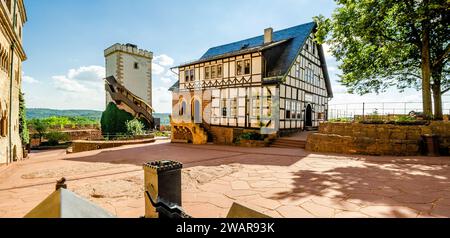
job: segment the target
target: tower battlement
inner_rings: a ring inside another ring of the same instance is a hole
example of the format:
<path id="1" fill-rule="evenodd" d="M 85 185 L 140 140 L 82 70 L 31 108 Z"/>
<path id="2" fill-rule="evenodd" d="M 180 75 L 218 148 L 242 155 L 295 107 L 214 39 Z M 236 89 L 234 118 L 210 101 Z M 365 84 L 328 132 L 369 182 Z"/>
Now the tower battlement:
<path id="1" fill-rule="evenodd" d="M 149 51 L 141 49 L 138 48 L 137 45 L 129 44 L 123 44 L 117 43 L 113 45 L 105 50 L 104 53 L 105 57 L 106 57 L 116 52 L 122 52 L 132 54 L 143 57 L 151 59 L 153 58 L 153 53 Z"/>

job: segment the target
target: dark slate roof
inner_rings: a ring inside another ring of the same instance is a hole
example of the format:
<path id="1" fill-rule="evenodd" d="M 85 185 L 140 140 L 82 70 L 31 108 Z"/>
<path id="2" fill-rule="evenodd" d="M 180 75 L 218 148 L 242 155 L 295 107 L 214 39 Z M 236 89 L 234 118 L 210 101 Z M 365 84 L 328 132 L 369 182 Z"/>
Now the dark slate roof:
<path id="1" fill-rule="evenodd" d="M 225 54 L 236 51 L 241 50 L 242 46 L 246 45 L 250 48 L 256 47 L 264 45 L 264 35 L 259 36 L 244 40 L 224 45 L 211 48 L 200 58 L 205 59 L 220 55 Z M 297 38 L 298 44 L 302 44 L 307 38 L 309 36 L 315 25 L 314 22 L 304 24 L 282 30 L 274 32 L 273 35 L 273 41 L 275 42 L 289 39 L 293 38 Z M 294 52 L 295 55 L 298 52 Z"/>
<path id="2" fill-rule="evenodd" d="M 296 57 L 305 43 L 307 39 L 317 25 L 313 22 L 312 22 L 273 32 L 273 43 L 270 45 L 264 45 L 264 35 L 262 35 L 244 40 L 224 45 L 211 48 L 198 60 L 178 66 L 179 67 L 221 58 L 229 57 L 236 54 L 248 53 L 256 51 L 262 51 L 267 63 L 266 73 L 271 77 L 284 76 L 295 62 Z M 324 75 L 327 85 L 328 92 L 331 98 L 332 96 L 331 85 L 326 68 L 326 64 L 324 64 Z M 325 60 L 323 57 L 323 63 Z"/>

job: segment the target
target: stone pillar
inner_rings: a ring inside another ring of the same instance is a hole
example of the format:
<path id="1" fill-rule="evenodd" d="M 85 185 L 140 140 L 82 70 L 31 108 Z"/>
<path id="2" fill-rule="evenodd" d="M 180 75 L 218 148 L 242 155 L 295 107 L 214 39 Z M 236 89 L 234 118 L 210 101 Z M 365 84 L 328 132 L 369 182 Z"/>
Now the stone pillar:
<path id="1" fill-rule="evenodd" d="M 144 175 L 145 195 L 144 193 L 145 201 L 145 218 L 158 218 L 159 215 L 149 198 L 148 199 L 147 193 L 150 195 L 154 203 L 156 203 L 161 199 L 167 202 L 177 205 L 181 207 L 182 206 L 181 187 L 181 174 L 182 164 L 178 162 L 174 161 L 154 161 L 156 162 L 151 162 L 144 165 Z"/>

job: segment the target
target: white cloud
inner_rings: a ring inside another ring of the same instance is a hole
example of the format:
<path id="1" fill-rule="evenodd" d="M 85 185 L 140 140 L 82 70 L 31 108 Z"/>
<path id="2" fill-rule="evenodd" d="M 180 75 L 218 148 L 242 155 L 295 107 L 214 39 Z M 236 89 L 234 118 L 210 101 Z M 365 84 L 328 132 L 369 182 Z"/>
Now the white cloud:
<path id="1" fill-rule="evenodd" d="M 168 84 L 172 82 L 172 79 L 164 77 L 161 77 L 160 79 L 163 83 Z"/>
<path id="2" fill-rule="evenodd" d="M 333 59 L 334 61 L 334 56 L 332 54 L 331 50 L 331 46 L 327 44 L 323 44 L 322 46 L 324 51 L 325 57 L 328 60 Z"/>
<path id="3" fill-rule="evenodd" d="M 82 81 L 90 81 L 97 82 L 102 79 L 105 78 L 105 68 L 101 66 L 91 65 L 93 66 L 84 66 L 77 69 L 70 69 L 67 75 L 69 79 L 74 79 Z"/>
<path id="4" fill-rule="evenodd" d="M 34 84 L 39 83 L 39 81 L 30 76 L 23 75 L 22 78 L 23 82 L 30 84 Z"/>
<path id="5" fill-rule="evenodd" d="M 154 100 L 153 105 L 156 112 L 165 113 L 171 112 L 172 108 L 172 96 L 171 92 L 168 91 L 168 88 L 164 87 L 157 87 L 153 89 L 153 98 Z"/>
<path id="6" fill-rule="evenodd" d="M 163 75 L 166 77 L 168 77 L 174 79 L 178 79 L 178 77 L 177 73 L 173 72 L 170 70 L 169 70 Z"/>
<path id="7" fill-rule="evenodd" d="M 163 72 L 164 74 L 165 68 L 158 64 L 154 63 L 152 63 L 152 73 L 156 75 L 161 75 Z"/>
<path id="8" fill-rule="evenodd" d="M 99 66 L 91 65 L 93 66 L 83 66 L 77 69 L 70 69 L 66 75 L 60 75 L 52 77 L 55 87 L 60 90 L 68 92 L 75 92 L 73 93 L 82 92 L 94 91 L 98 92 L 102 88 L 104 83 L 103 79 L 105 76 L 105 67 Z"/>
<path id="9" fill-rule="evenodd" d="M 88 89 L 86 87 L 75 80 L 70 79 L 65 76 L 53 76 L 52 78 L 54 82 L 55 87 L 60 90 L 62 90 L 68 92 L 86 92 Z"/>
<path id="10" fill-rule="evenodd" d="M 172 66 L 174 63 L 174 59 L 164 54 L 154 57 L 154 61 L 155 63 L 160 65 L 163 66 Z"/>

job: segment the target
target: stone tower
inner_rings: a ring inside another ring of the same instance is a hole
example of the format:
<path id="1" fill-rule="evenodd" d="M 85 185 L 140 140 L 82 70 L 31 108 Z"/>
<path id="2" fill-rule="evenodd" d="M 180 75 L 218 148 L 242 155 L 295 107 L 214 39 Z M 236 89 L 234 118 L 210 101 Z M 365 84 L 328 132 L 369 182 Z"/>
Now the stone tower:
<path id="1" fill-rule="evenodd" d="M 130 44 L 116 44 L 106 49 L 104 53 L 106 62 L 106 77 L 114 76 L 118 82 L 131 92 L 145 101 L 148 105 L 152 106 L 152 65 L 153 53 L 149 51 L 140 49 L 136 45 Z M 106 104 L 108 105 L 112 100 L 108 92 L 106 94 Z"/>

